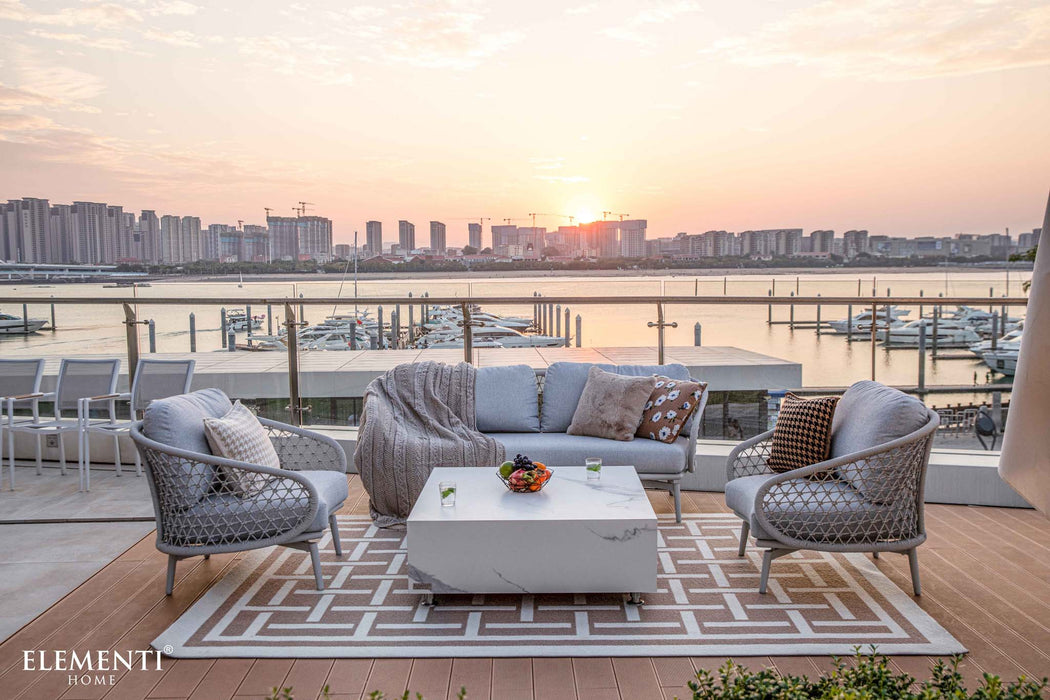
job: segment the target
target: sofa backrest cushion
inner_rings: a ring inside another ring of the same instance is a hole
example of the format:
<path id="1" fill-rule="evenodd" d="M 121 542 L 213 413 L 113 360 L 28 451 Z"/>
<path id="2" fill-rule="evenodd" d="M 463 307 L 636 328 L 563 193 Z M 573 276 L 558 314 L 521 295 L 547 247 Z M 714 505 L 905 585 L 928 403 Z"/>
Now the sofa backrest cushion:
<path id="1" fill-rule="evenodd" d="M 587 381 L 589 371 L 592 366 L 596 366 L 606 371 L 627 376 L 641 376 L 662 375 L 674 379 L 690 379 L 688 368 L 680 364 L 652 365 L 621 365 L 586 363 L 556 362 L 547 367 L 544 385 L 541 415 L 541 432 L 566 432 L 572 420 Z M 692 421 L 696 419 L 695 414 L 682 430 L 687 430 Z"/>
<path id="2" fill-rule="evenodd" d="M 873 381 L 862 381 L 851 385 L 839 400 L 832 424 L 831 458 L 840 457 L 866 450 L 905 437 L 926 425 L 929 419 L 929 412 L 923 402 L 898 390 Z M 869 500 L 878 503 L 889 502 L 893 499 L 901 479 L 907 477 L 906 472 L 915 468 L 914 464 L 879 465 L 873 462 L 840 469 L 840 475 Z"/>
<path id="3" fill-rule="evenodd" d="M 513 433 L 522 432 L 540 432 L 540 423 L 536 375 L 535 370 L 528 365 L 485 367 L 477 369 L 475 389 L 476 423 L 478 431 L 485 432 Z"/>
<path id="4" fill-rule="evenodd" d="M 210 388 L 190 393 L 152 401 L 145 411 L 143 419 L 143 433 L 150 439 L 177 449 L 206 454 L 211 454 L 204 424 L 204 418 L 221 418 L 233 408 L 231 402 L 221 390 Z M 161 487 L 168 489 L 172 498 L 187 507 L 201 500 L 211 489 L 214 478 L 214 468 L 210 465 L 183 462 L 173 480 Z"/>

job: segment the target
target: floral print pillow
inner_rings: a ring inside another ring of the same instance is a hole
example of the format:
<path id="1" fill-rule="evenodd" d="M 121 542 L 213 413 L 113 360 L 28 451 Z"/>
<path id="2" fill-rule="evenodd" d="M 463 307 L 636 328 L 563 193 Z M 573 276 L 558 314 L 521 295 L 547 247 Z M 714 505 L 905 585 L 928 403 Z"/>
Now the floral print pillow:
<path id="1" fill-rule="evenodd" d="M 706 383 L 687 380 L 675 380 L 662 376 L 656 376 L 656 384 L 644 409 L 641 422 L 635 436 L 668 443 L 672 443 L 679 437 L 686 423 L 695 410 L 706 387 Z"/>

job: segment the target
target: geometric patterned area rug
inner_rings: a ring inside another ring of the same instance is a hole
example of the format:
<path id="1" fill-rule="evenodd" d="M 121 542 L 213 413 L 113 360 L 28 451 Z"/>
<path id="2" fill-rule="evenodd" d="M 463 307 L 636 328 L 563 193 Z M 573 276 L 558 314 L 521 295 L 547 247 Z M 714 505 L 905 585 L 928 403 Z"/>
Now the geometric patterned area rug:
<path id="1" fill-rule="evenodd" d="M 761 552 L 751 547 L 744 559 L 736 556 L 740 520 L 731 514 L 684 514 L 681 525 L 664 516 L 659 522 L 658 592 L 645 595 L 645 605 L 630 605 L 622 595 L 442 595 L 437 606 L 424 605 L 418 590 L 408 590 L 404 532 L 376 529 L 367 516 L 339 516 L 344 556 L 336 559 L 327 535 L 322 547 L 326 590 L 316 591 L 308 554 L 280 546 L 251 552 L 154 642 L 153 647 L 175 658 L 267 657 L 322 658 L 516 657 L 533 655 L 540 646 L 546 656 L 719 656 L 851 654 L 854 646 L 876 644 L 881 653 L 940 655 L 965 652 L 965 648 L 863 555 L 801 552 L 774 561 L 767 595 L 757 593 Z"/>

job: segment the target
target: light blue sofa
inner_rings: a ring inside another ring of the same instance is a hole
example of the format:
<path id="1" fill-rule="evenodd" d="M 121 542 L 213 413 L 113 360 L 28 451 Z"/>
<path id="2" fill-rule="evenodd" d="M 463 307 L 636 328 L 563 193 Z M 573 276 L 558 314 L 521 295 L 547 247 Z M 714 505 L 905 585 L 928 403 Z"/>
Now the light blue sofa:
<path id="1" fill-rule="evenodd" d="M 504 445 L 509 458 L 519 453 L 551 465 L 582 465 L 587 457 L 600 457 L 605 465 L 625 465 L 634 466 L 645 486 L 670 491 L 674 496 L 676 519 L 681 520 L 680 481 L 685 473 L 693 472 L 700 419 L 708 398 L 708 390 L 704 390 L 696 410 L 684 427 L 683 436 L 670 444 L 645 438 L 623 441 L 566 434 L 586 383 L 591 363 L 555 362 L 545 370 L 535 370 L 527 365 L 479 368 L 476 382 L 477 429 L 491 436 Z M 648 376 L 657 374 L 680 380 L 691 379 L 687 368 L 680 364 L 656 365 L 625 365 L 597 364 L 603 370 L 629 376 Z"/>

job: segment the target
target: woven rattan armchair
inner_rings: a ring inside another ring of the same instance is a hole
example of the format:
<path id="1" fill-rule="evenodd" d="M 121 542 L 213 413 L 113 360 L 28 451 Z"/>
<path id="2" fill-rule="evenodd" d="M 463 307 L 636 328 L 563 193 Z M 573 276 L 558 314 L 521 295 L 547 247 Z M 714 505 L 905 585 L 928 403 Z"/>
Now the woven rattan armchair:
<path id="1" fill-rule="evenodd" d="M 759 591 L 765 594 L 772 560 L 799 550 L 839 552 L 894 552 L 908 555 L 915 596 L 921 594 L 916 548 L 926 540 L 923 511 L 925 474 L 938 421 L 937 414 L 912 398 L 870 381 L 853 386 L 842 399 L 834 420 L 832 458 L 810 466 L 776 474 L 767 465 L 772 445 L 772 430 L 739 444 L 729 455 L 726 504 L 743 519 L 738 555 L 744 556 L 749 534 L 753 534 L 759 547 L 764 549 Z M 900 425 L 899 411 L 909 412 L 905 423 L 915 428 L 896 438 L 835 456 L 836 431 L 867 431 L 867 437 L 878 434 L 868 423 L 883 417 Z M 896 401 L 880 407 L 877 400 L 880 395 Z M 846 397 L 856 390 L 852 402 Z"/>
<path id="2" fill-rule="evenodd" d="M 336 441 L 320 434 L 267 419 L 260 419 L 278 453 L 281 470 L 232 460 L 159 442 L 144 434 L 151 409 L 167 399 L 151 403 L 146 422 L 138 421 L 131 426 L 131 436 L 143 458 L 156 514 L 158 550 L 169 555 L 166 594 L 172 594 L 176 564 L 181 559 L 281 545 L 310 552 L 317 590 L 324 590 L 318 542 L 329 527 L 336 556 L 343 556 L 335 513 L 347 497 L 346 454 Z M 246 493 L 237 476 L 262 475 L 269 477 Z"/>

